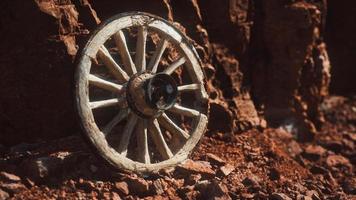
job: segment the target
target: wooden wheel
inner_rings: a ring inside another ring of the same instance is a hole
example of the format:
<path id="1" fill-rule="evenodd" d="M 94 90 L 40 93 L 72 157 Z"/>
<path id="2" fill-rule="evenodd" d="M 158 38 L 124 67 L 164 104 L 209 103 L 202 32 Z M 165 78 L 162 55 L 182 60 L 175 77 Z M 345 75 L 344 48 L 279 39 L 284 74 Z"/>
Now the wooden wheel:
<path id="1" fill-rule="evenodd" d="M 116 168 L 131 170 L 137 172 L 148 172 L 175 165 L 185 160 L 201 138 L 207 126 L 208 97 L 204 83 L 204 76 L 199 58 L 194 48 L 180 32 L 168 22 L 160 18 L 149 14 L 136 12 L 120 14 L 103 23 L 93 34 L 83 50 L 80 57 L 75 79 L 76 83 L 75 93 L 77 107 L 84 133 L 100 155 Z"/>

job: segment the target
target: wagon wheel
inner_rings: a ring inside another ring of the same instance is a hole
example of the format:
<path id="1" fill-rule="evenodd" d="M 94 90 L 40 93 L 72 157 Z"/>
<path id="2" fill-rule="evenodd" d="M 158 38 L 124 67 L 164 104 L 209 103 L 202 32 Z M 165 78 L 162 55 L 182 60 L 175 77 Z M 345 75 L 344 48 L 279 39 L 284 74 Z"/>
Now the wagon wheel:
<path id="1" fill-rule="evenodd" d="M 168 22 L 158 17 L 143 13 L 126 13 L 115 16 L 104 23 L 95 31 L 83 50 L 80 57 L 75 79 L 76 83 L 76 102 L 82 126 L 85 134 L 100 155 L 116 168 L 131 170 L 137 172 L 148 172 L 175 165 L 185 160 L 201 138 L 207 126 L 207 103 L 208 97 L 204 83 L 204 76 L 199 58 L 195 50 L 185 37 L 173 26 Z"/>

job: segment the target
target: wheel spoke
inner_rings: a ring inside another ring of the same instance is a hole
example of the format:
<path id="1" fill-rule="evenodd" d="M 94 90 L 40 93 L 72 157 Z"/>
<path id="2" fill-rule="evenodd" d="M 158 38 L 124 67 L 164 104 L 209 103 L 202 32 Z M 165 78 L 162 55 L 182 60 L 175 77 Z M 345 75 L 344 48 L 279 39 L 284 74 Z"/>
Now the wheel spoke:
<path id="1" fill-rule="evenodd" d="M 122 134 L 120 142 L 118 147 L 117 150 L 121 155 L 125 156 L 127 155 L 128 147 L 133 130 L 136 124 L 137 120 L 138 119 L 136 115 L 132 113 L 130 113 L 128 119 L 128 121 L 126 125 Z"/>
<path id="2" fill-rule="evenodd" d="M 135 74 L 137 71 L 134 63 L 133 62 L 128 49 L 126 39 L 124 34 L 122 31 L 118 31 L 114 36 L 114 39 L 117 46 L 119 50 L 119 53 L 121 57 L 123 60 L 124 66 L 126 70 L 127 73 L 131 75 Z"/>
<path id="3" fill-rule="evenodd" d="M 137 125 L 136 131 L 137 141 L 137 150 L 138 156 L 137 154 L 138 161 L 148 164 L 150 163 L 150 159 L 148 146 L 147 133 L 147 121 L 145 120 L 140 120 Z"/>
<path id="4" fill-rule="evenodd" d="M 178 86 L 178 91 L 183 92 L 192 91 L 200 89 L 200 88 L 199 84 L 188 84 L 190 85 L 186 85 Z"/>
<path id="5" fill-rule="evenodd" d="M 114 76 L 114 77 L 123 82 L 125 82 L 129 80 L 129 76 L 127 74 L 115 61 L 112 57 L 109 52 L 105 46 L 101 46 L 101 47 L 98 52 L 99 59 L 100 58 L 103 62 L 104 64 L 110 71 Z"/>
<path id="6" fill-rule="evenodd" d="M 174 156 L 173 155 L 173 154 L 166 143 L 159 126 L 157 119 L 153 119 L 155 120 L 151 121 L 148 127 L 151 136 L 157 148 L 157 149 L 163 158 L 164 159 L 168 159 Z"/>
<path id="7" fill-rule="evenodd" d="M 189 134 L 185 131 L 183 130 L 177 125 L 164 113 L 158 118 L 159 123 L 166 129 L 170 132 L 182 138 L 187 139 L 189 138 Z"/>
<path id="8" fill-rule="evenodd" d="M 122 85 L 119 85 L 105 80 L 98 77 L 94 75 L 90 74 L 88 78 L 90 84 L 91 84 L 102 89 L 111 91 L 115 93 L 120 93 L 118 92 L 122 91 L 123 87 Z"/>
<path id="9" fill-rule="evenodd" d="M 148 69 L 152 71 L 154 73 L 156 73 L 158 66 L 160 60 L 168 44 L 168 41 L 165 39 L 161 39 L 158 44 L 157 47 L 157 48 L 153 56 L 150 61 L 149 66 L 148 64 Z"/>
<path id="10" fill-rule="evenodd" d="M 171 112 L 185 116 L 192 117 L 196 117 L 200 115 L 200 112 L 196 110 L 184 107 L 180 105 L 176 104 L 171 108 L 168 110 L 171 111 Z"/>
<path id="11" fill-rule="evenodd" d="M 147 28 L 143 26 L 140 26 L 138 29 L 138 34 L 136 46 L 135 64 L 138 72 L 139 71 L 140 72 L 146 70 L 146 48 L 147 32 Z"/>
<path id="12" fill-rule="evenodd" d="M 173 73 L 175 70 L 186 62 L 186 59 L 183 57 L 180 58 L 174 62 L 167 68 L 164 71 L 164 73 L 169 74 L 169 75 Z"/>
<path id="13" fill-rule="evenodd" d="M 112 106 L 116 106 L 120 105 L 120 100 L 116 98 L 115 99 L 111 99 L 98 101 L 92 102 L 89 103 L 91 109 L 94 109 L 107 107 Z"/>
<path id="14" fill-rule="evenodd" d="M 127 117 L 129 113 L 129 109 L 125 108 L 126 109 L 122 109 L 108 124 L 103 128 L 102 133 L 103 131 L 104 135 L 106 135 L 110 134 L 110 133 L 115 126 L 119 123 L 125 118 Z"/>

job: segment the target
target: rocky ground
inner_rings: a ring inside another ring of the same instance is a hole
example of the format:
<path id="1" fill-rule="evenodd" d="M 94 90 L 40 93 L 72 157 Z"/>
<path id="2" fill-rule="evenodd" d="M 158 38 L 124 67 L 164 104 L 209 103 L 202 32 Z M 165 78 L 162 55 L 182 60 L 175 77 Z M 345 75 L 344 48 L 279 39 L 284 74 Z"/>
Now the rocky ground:
<path id="1" fill-rule="evenodd" d="M 208 132 L 197 149 L 193 154 L 191 159 L 173 169 L 167 169 L 153 174 L 140 176 L 129 172 L 116 172 L 106 165 L 104 161 L 96 157 L 78 135 L 49 142 L 40 142 L 32 144 L 21 144 L 10 148 L 0 147 L 0 199 L 131 199 L 270 199 L 282 200 L 295 199 L 305 200 L 332 199 L 356 199 L 356 178 L 355 174 L 356 154 L 356 97 L 348 98 L 334 96 L 327 99 L 321 106 L 326 120 L 321 130 L 317 135 L 315 141 L 310 143 L 298 143 L 296 137 L 281 129 L 253 130 L 236 135 L 224 133 L 212 134 Z"/>

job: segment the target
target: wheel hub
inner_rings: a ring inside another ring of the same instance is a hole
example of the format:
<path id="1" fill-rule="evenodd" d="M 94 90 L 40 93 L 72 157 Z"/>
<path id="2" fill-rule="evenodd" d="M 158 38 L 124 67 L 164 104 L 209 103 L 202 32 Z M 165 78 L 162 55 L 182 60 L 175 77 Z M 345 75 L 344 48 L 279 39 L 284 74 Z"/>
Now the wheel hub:
<path id="1" fill-rule="evenodd" d="M 131 77 L 128 83 L 127 90 L 127 99 L 129 107 L 138 115 L 144 118 L 156 117 L 166 110 L 172 107 L 176 101 L 178 90 L 177 85 L 174 79 L 170 76 L 164 73 L 153 74 L 147 71 L 145 72 L 139 73 Z"/>

